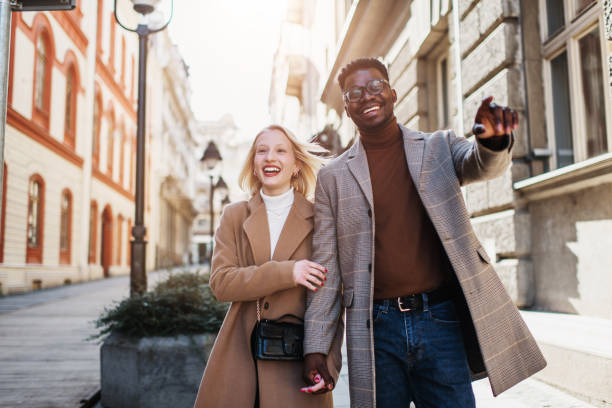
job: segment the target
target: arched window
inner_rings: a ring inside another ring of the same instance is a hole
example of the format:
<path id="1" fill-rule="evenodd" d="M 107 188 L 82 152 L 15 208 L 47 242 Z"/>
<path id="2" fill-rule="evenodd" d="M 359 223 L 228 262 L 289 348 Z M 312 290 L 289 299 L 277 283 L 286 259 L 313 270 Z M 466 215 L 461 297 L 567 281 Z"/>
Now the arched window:
<path id="1" fill-rule="evenodd" d="M 113 172 L 114 150 L 114 141 L 115 123 L 114 114 L 111 112 L 109 123 L 107 142 L 107 173 L 112 179 Z"/>
<path id="2" fill-rule="evenodd" d="M 5 229 L 6 207 L 6 202 L 7 180 L 7 166 L 4 162 L 3 180 L 2 187 L 2 206 L 1 210 L 0 233 L 0 263 L 4 262 L 3 256 L 4 254 L 4 243 Z"/>
<path id="3" fill-rule="evenodd" d="M 51 78 L 51 74 L 53 55 L 50 38 L 46 27 L 39 29 L 36 38 L 34 72 L 33 119 L 45 128 L 48 128 L 49 122 Z"/>
<path id="4" fill-rule="evenodd" d="M 94 100 L 93 121 L 92 153 L 92 160 L 94 168 L 99 168 L 100 150 L 100 136 L 101 118 L 102 114 L 101 110 L 102 104 L 101 95 L 99 89 L 96 89 Z"/>
<path id="5" fill-rule="evenodd" d="M 42 263 L 42 258 L 43 240 L 44 236 L 43 232 L 44 216 L 44 192 L 45 188 L 43 179 L 40 175 L 36 174 L 29 179 L 28 194 L 28 206 L 27 229 L 27 240 L 26 263 Z"/>
<path id="6" fill-rule="evenodd" d="M 73 148 L 75 147 L 76 123 L 77 96 L 78 90 L 78 81 L 75 67 L 71 64 L 67 70 L 66 79 L 65 117 L 64 124 L 64 142 Z"/>
<path id="7" fill-rule="evenodd" d="M 67 188 L 62 192 L 60 204 L 60 235 L 59 239 L 60 247 L 60 264 L 70 264 L 71 246 L 72 213 L 72 194 Z"/>
<path id="8" fill-rule="evenodd" d="M 88 260 L 90 264 L 96 264 L 96 252 L 97 224 L 98 214 L 97 205 L 96 201 L 92 201 L 91 204 L 90 211 L 89 234 L 89 255 Z"/>
<path id="9" fill-rule="evenodd" d="M 42 31 L 38 37 L 37 41 L 35 70 L 36 74 L 35 79 L 35 107 L 40 110 L 45 110 L 45 80 L 47 76 L 47 63 L 48 59 L 47 50 L 47 42 Z"/>

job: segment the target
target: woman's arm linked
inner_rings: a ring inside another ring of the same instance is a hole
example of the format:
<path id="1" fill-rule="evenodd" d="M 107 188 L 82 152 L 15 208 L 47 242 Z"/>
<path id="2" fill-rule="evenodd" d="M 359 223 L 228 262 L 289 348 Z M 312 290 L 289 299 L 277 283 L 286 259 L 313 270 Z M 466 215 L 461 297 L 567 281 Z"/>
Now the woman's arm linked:
<path id="1" fill-rule="evenodd" d="M 238 255 L 238 240 L 243 239 L 241 222 L 242 218 L 238 216 L 239 204 L 226 207 L 222 216 L 219 227 L 215 235 L 215 248 L 213 254 L 210 281 L 210 286 L 214 294 L 219 301 L 252 301 L 279 291 L 302 285 L 311 290 L 316 290 L 324 284 L 325 278 L 325 268 L 308 260 L 268 261 L 260 265 L 239 266 Z"/>

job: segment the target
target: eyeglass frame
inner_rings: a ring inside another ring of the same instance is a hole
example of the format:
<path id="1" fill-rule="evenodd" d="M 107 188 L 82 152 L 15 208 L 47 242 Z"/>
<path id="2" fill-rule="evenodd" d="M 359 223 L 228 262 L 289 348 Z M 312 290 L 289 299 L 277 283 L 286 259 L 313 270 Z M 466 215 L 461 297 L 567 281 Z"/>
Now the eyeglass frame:
<path id="1" fill-rule="evenodd" d="M 371 95 L 378 95 L 384 91 L 384 85 L 379 92 L 373 93 L 368 90 L 368 85 L 375 81 L 380 81 L 390 87 L 390 83 L 386 79 L 382 78 L 374 78 L 369 81 L 363 86 L 358 86 L 352 87 L 346 91 L 342 94 L 346 103 L 356 103 L 362 100 L 366 92 Z M 362 93 L 359 99 L 354 101 L 349 100 L 348 93 L 355 89 L 360 89 Z"/>

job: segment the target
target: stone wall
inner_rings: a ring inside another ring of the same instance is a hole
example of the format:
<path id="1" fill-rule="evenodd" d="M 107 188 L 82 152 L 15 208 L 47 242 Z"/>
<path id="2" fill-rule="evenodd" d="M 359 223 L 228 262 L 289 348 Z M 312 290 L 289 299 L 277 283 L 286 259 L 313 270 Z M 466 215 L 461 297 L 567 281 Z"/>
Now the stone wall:
<path id="1" fill-rule="evenodd" d="M 459 3 L 462 68 L 463 124 L 463 135 L 470 136 L 476 111 L 484 96 L 493 95 L 498 104 L 512 106 L 519 114 L 521 125 L 515 133 L 515 143 L 513 151 L 514 163 L 502 176 L 493 180 L 467 186 L 463 191 L 476 233 L 492 259 L 496 260 L 495 267 L 506 288 L 517 305 L 529 307 L 533 300 L 533 268 L 530 260 L 529 213 L 524 210 L 516 209 L 516 197 L 512 186 L 515 181 L 529 177 L 530 169 L 523 160 L 529 153 L 529 124 L 526 113 L 527 103 L 525 72 L 523 65 L 525 57 L 522 45 L 523 28 L 519 23 L 521 9 L 519 0 L 463 0 Z"/>
<path id="2" fill-rule="evenodd" d="M 554 312 L 569 313 L 612 319 L 612 299 L 609 295 L 609 291 L 612 286 L 612 276 L 610 272 L 612 263 L 612 235 L 612 184 L 604 184 L 573 193 L 534 202 L 529 205 L 531 216 L 531 242 L 535 284 L 535 308 Z"/>

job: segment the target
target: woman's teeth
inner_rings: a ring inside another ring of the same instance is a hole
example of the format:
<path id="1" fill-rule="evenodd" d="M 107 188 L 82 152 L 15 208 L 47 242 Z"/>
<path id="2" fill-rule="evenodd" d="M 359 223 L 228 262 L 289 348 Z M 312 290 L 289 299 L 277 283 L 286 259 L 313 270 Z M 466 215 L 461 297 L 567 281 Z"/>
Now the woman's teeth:
<path id="1" fill-rule="evenodd" d="M 263 172 L 266 174 L 271 174 L 278 173 L 280 172 L 280 168 L 274 167 L 264 167 Z"/>

